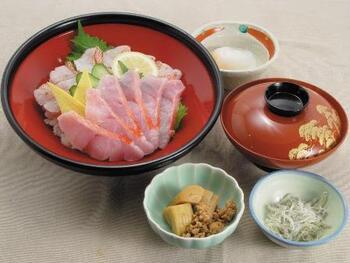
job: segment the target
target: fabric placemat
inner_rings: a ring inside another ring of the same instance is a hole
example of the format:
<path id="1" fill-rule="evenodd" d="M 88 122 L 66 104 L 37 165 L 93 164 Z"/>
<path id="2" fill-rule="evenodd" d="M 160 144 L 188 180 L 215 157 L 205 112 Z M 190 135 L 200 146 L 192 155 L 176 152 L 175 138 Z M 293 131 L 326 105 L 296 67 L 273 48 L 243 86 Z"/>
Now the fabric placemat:
<path id="1" fill-rule="evenodd" d="M 143 191 L 156 172 L 125 178 L 110 178 L 81 175 L 57 166 L 45 160 L 27 147 L 11 129 L 1 109 L 0 119 L 0 262 L 181 262 L 280 262 L 350 262 L 350 226 L 346 227 L 339 238 L 326 245 L 308 250 L 291 250 L 282 248 L 269 241 L 259 230 L 250 217 L 247 208 L 235 233 L 219 246 L 205 250 L 188 250 L 172 247 L 161 240 L 149 227 L 142 207 Z M 1 73 L 11 55 L 28 37 L 49 24 L 74 15 L 99 11 L 126 11 L 149 15 L 168 21 L 190 32 L 205 23 L 216 20 L 249 21 L 266 27 L 279 39 L 281 48 L 280 57 L 262 77 L 278 76 L 295 78 L 313 83 L 329 92 L 339 100 L 349 115 L 350 105 L 350 63 L 350 0 L 278 1 L 274 0 L 256 1 L 252 0 L 238 1 L 229 0 L 209 1 L 159 1 L 155 0 L 135 1 L 90 0 L 72 1 L 67 0 L 25 1 L 0 0 L 0 37 L 1 41 L 0 68 Z M 257 180 L 266 173 L 256 167 L 242 156 L 227 140 L 218 121 L 207 137 L 190 153 L 172 165 L 188 162 L 205 162 L 222 168 L 235 177 L 244 190 L 247 202 L 250 191 Z M 339 187 L 349 202 L 350 190 L 349 139 L 330 157 L 318 164 L 304 169 L 322 175 Z"/>

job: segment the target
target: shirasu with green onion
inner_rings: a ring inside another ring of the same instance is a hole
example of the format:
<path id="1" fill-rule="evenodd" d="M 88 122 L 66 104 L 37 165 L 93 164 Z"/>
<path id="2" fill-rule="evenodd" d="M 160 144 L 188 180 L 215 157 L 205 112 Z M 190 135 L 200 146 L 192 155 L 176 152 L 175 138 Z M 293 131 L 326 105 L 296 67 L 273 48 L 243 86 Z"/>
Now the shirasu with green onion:
<path id="1" fill-rule="evenodd" d="M 278 202 L 270 204 L 266 206 L 266 212 L 264 222 L 267 227 L 278 235 L 289 240 L 306 242 L 316 240 L 321 238 L 325 231 L 329 226 L 324 222 L 327 215 L 326 205 L 328 200 L 328 193 L 324 191 L 320 197 L 312 199 L 311 201 L 305 202 L 298 197 L 294 196 L 291 194 L 287 194 Z"/>

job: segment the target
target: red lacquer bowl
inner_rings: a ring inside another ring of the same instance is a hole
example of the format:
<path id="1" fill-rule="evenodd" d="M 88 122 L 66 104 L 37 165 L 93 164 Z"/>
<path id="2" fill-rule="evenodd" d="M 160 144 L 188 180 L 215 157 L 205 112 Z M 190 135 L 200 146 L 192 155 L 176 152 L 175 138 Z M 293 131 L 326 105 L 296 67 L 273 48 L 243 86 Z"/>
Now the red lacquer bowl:
<path id="1" fill-rule="evenodd" d="M 213 126 L 220 112 L 223 94 L 219 71 L 207 51 L 188 34 L 182 30 L 164 22 L 148 17 L 123 13 L 97 13 L 67 19 L 52 25 L 37 33 L 22 45 L 13 56 L 6 67 L 2 81 L 2 104 L 7 118 L 11 125 L 17 133 L 30 147 L 49 160 L 70 169 L 91 174 L 102 174 L 112 176 L 134 174 L 158 168 L 174 161 L 192 149 L 203 139 Z M 178 131 L 166 148 L 155 152 L 139 161 L 133 162 L 109 162 L 97 161 L 78 151 L 67 148 L 61 144 L 59 138 L 53 134 L 51 128 L 44 124 L 42 111 L 35 101 L 33 91 L 42 83 L 48 80 L 48 74 L 55 67 L 60 65 L 60 59 L 64 59 L 70 51 L 71 40 L 74 34 L 79 19 L 87 32 L 103 39 L 109 44 L 114 46 L 124 44 L 129 45 L 134 50 L 149 54 L 183 72 L 182 80 L 186 87 L 183 97 L 183 102 L 188 108 L 188 114 L 184 120 L 182 129 Z"/>
<path id="2" fill-rule="evenodd" d="M 345 111 L 333 97 L 323 90 L 309 83 L 297 80 L 282 78 L 271 78 L 258 80 L 245 84 L 229 93 L 224 101 L 221 114 L 221 123 L 228 138 L 236 148 L 254 163 L 266 170 L 297 168 L 317 163 L 333 153 L 345 139 L 348 129 L 348 121 Z M 276 112 L 271 106 L 271 101 L 265 97 L 279 86 L 278 94 L 295 91 L 297 96 L 307 96 L 304 107 L 300 112 L 292 114 L 288 111 Z M 284 90 L 280 87 L 284 85 Z"/>

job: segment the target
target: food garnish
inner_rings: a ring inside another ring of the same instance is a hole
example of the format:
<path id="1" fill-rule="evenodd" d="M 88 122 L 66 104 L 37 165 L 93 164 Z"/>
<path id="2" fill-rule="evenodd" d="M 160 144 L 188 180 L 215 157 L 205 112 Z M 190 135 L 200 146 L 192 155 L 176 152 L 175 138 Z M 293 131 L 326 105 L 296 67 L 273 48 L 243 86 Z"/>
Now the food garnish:
<path id="1" fill-rule="evenodd" d="M 229 70 L 248 70 L 257 67 L 258 63 L 255 54 L 249 50 L 240 48 L 230 47 L 219 47 L 210 52 L 220 69 Z"/>
<path id="2" fill-rule="evenodd" d="M 123 74 L 124 74 L 129 70 L 127 66 L 120 60 L 118 60 L 118 64 L 122 73 Z"/>
<path id="3" fill-rule="evenodd" d="M 71 86 L 69 90 L 69 93 L 72 97 L 73 96 L 77 87 L 78 86 L 74 84 L 74 85 Z"/>
<path id="4" fill-rule="evenodd" d="M 151 57 L 140 52 L 131 51 L 129 52 L 124 52 L 117 55 L 113 62 L 112 68 L 113 74 L 118 77 L 122 77 L 128 70 L 134 70 L 138 73 L 142 73 L 142 76 L 147 76 L 149 75 L 158 76 L 158 70 L 157 66 L 155 62 Z"/>
<path id="5" fill-rule="evenodd" d="M 108 46 L 106 42 L 94 36 L 91 36 L 85 32 L 79 19 L 78 24 L 78 28 L 76 36 L 71 40 L 73 44 L 71 53 L 68 55 L 66 59 L 70 61 L 73 61 L 80 58 L 86 50 L 90 48 L 97 47 L 102 51 L 106 51 L 108 48 Z"/>
<path id="6" fill-rule="evenodd" d="M 267 205 L 266 208 L 265 225 L 272 231 L 283 238 L 294 241 L 300 241 L 304 242 L 316 240 L 321 238 L 325 231 L 329 226 L 324 222 L 327 215 L 326 205 L 328 200 L 328 192 L 323 192 L 321 196 L 313 199 L 311 201 L 305 202 L 298 197 L 291 194 L 287 194 L 278 202 Z"/>
<path id="7" fill-rule="evenodd" d="M 77 87 L 74 93 L 73 97 L 84 105 L 86 104 L 86 94 L 87 90 L 92 88 L 92 86 L 89 74 L 87 71 L 84 71 L 81 76 L 77 85 Z"/>
<path id="8" fill-rule="evenodd" d="M 122 74 L 124 74 L 129 70 L 127 66 L 120 60 L 119 59 L 118 63 L 120 67 Z M 144 74 L 141 72 L 139 72 L 139 77 L 142 78 L 144 77 Z"/>
<path id="9" fill-rule="evenodd" d="M 92 69 L 91 74 L 93 76 L 99 80 L 103 78 L 105 75 L 109 75 L 112 74 L 104 64 L 100 63 L 96 64 L 95 64 Z"/>
<path id="10" fill-rule="evenodd" d="M 180 103 L 177 112 L 175 120 L 174 129 L 176 131 L 177 131 L 181 128 L 182 124 L 182 121 L 187 114 L 188 113 L 188 109 L 181 101 Z"/>
<path id="11" fill-rule="evenodd" d="M 90 80 L 91 84 L 93 88 L 97 87 L 98 83 L 99 83 L 100 79 L 94 76 L 93 74 L 89 73 L 88 73 Z M 81 79 L 82 75 L 83 72 L 79 72 L 76 76 L 76 83 L 79 83 L 80 79 Z"/>
<path id="12" fill-rule="evenodd" d="M 61 112 L 63 113 L 71 111 L 73 111 L 77 113 L 83 117 L 85 113 L 85 109 L 84 104 L 83 104 L 74 98 L 67 92 L 62 89 L 56 85 L 49 82 L 48 85 L 56 100 Z"/>
<path id="13" fill-rule="evenodd" d="M 217 208 L 219 197 L 212 192 L 198 185 L 189 185 L 176 195 L 164 210 L 163 213 L 164 218 L 171 227 L 172 231 L 179 236 L 188 237 L 206 237 L 221 232 L 228 223 L 232 220 L 236 213 L 236 205 L 233 200 L 227 202 L 225 208 Z"/>

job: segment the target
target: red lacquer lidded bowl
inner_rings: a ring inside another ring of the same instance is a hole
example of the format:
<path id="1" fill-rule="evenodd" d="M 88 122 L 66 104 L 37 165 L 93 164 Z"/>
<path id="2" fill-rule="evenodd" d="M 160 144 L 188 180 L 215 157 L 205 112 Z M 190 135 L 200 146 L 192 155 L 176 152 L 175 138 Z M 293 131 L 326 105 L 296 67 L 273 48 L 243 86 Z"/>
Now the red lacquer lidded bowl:
<path id="1" fill-rule="evenodd" d="M 348 124 L 345 112 L 341 106 L 331 95 L 311 84 L 296 80 L 280 78 L 273 78 L 254 81 L 246 84 L 232 91 L 226 98 L 223 105 L 221 116 L 221 121 L 227 136 L 236 147 L 253 162 L 259 166 L 271 169 L 290 168 L 297 168 L 315 163 L 323 159 L 333 152 L 341 143 L 347 134 Z"/>

